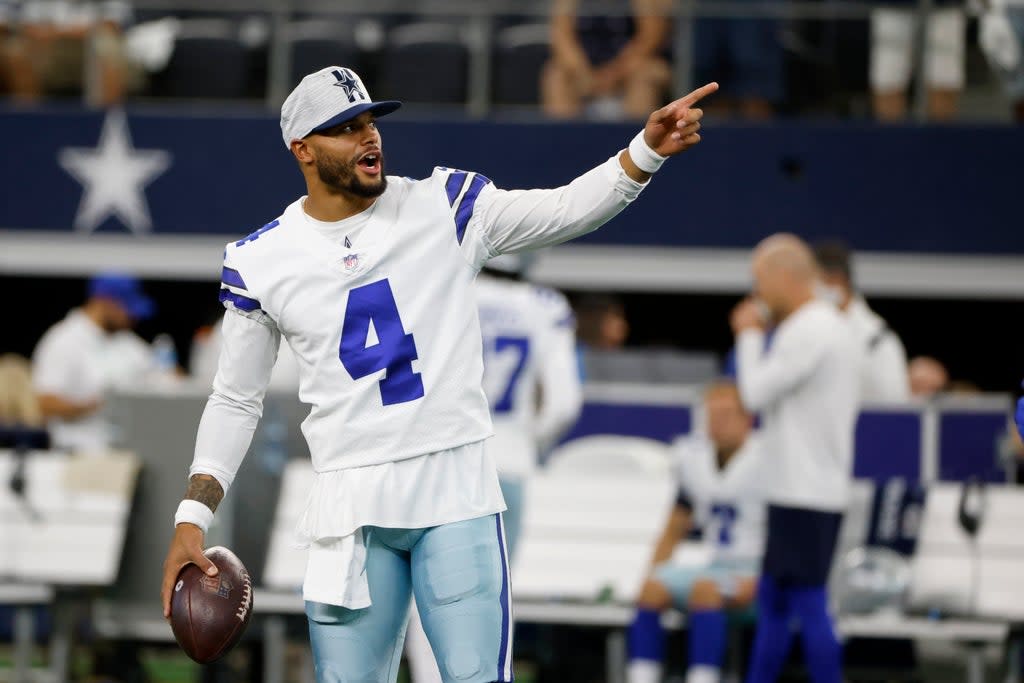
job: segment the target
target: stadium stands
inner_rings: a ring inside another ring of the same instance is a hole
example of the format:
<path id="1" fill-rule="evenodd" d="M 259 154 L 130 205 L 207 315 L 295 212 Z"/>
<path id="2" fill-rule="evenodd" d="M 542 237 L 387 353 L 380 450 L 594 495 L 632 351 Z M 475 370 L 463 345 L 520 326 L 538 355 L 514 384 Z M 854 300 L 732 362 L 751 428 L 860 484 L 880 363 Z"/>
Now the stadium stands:
<path id="1" fill-rule="evenodd" d="M 358 72 L 362 69 L 363 60 L 356 36 L 356 27 L 352 21 L 345 22 L 320 19 L 308 19 L 287 24 L 284 37 L 290 48 L 290 62 L 289 83 L 291 88 L 305 76 L 329 64 L 346 65 Z"/>
<path id="2" fill-rule="evenodd" d="M 466 43 L 462 27 L 457 24 L 434 21 L 421 21 L 398 26 L 389 32 L 382 55 L 376 90 L 381 98 L 400 98 L 411 103 L 460 104 L 466 102 L 468 91 L 469 48 Z"/>
<path id="3" fill-rule="evenodd" d="M 247 96 L 249 79 L 249 53 L 238 34 L 237 23 L 226 19 L 190 19 L 182 22 L 170 61 L 160 79 L 162 89 L 168 96 L 186 98 L 218 98 L 235 99 Z"/>

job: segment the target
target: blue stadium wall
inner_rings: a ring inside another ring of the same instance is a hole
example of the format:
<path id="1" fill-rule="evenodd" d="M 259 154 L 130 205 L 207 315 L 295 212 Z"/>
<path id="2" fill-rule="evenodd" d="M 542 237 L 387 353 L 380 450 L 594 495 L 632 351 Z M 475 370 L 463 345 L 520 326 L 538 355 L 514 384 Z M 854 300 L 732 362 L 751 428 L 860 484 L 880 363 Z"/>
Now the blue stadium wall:
<path id="1" fill-rule="evenodd" d="M 863 250 L 952 254 L 1024 254 L 1024 235 L 1020 228 L 1024 131 L 1009 127 L 913 127 L 807 123 L 740 126 L 708 123 L 701 148 L 668 165 L 638 203 L 607 228 L 584 238 L 590 244 L 695 247 L 748 247 L 769 232 L 789 229 L 810 238 L 844 236 Z M 129 109 L 128 122 L 134 148 L 169 152 L 170 166 L 145 188 L 155 234 L 246 234 L 273 218 L 303 190 L 302 180 L 281 139 L 274 116 L 174 114 Z M 481 171 L 505 188 L 556 186 L 565 182 L 622 148 L 637 128 L 631 125 L 408 121 L 397 115 L 382 122 L 387 169 L 390 174 L 425 177 L 435 164 Z M 83 189 L 57 162 L 61 149 L 97 147 L 104 114 L 61 110 L 22 112 L 10 110 L 0 113 L 4 141 L 0 229 L 70 232 Z M 100 224 L 99 232 L 127 232 L 115 218 Z"/>

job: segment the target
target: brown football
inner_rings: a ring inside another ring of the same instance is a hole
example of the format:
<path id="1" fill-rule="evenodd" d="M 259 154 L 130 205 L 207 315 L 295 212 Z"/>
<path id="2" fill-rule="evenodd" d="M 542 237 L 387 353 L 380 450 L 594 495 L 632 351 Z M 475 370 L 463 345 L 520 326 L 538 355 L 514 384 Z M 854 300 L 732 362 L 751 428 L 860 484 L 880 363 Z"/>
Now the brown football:
<path id="1" fill-rule="evenodd" d="M 218 546 L 207 549 L 204 554 L 218 567 L 219 573 L 211 578 L 193 564 L 186 565 L 179 573 L 172 593 L 171 612 L 172 630 L 179 645 L 193 660 L 204 664 L 213 662 L 224 656 L 237 644 L 250 620 L 253 605 L 251 580 L 248 571 L 236 555 L 226 548 Z"/>

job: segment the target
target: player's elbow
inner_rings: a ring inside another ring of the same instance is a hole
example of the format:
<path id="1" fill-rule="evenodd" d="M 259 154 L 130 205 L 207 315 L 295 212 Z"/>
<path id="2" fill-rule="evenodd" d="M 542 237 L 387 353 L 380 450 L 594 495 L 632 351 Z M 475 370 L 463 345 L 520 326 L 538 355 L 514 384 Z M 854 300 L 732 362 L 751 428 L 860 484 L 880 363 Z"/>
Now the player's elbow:
<path id="1" fill-rule="evenodd" d="M 208 400 L 208 404 L 232 413 L 241 414 L 258 420 L 262 416 L 263 402 L 263 395 L 237 393 L 219 390 L 215 387 Z"/>

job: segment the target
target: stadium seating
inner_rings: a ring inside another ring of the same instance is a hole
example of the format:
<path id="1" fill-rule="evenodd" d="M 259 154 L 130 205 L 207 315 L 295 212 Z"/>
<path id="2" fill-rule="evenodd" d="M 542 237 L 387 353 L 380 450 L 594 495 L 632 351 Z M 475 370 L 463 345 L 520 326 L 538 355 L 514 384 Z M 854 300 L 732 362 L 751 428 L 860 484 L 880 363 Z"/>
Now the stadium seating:
<path id="1" fill-rule="evenodd" d="M 1011 634 L 1010 625 L 1024 619 L 1024 601 L 1020 589 L 1021 569 L 1024 565 L 1024 541 L 1019 533 L 1024 520 L 1024 491 L 1007 486 L 989 485 L 984 494 L 984 516 L 976 540 L 972 541 L 959 522 L 961 484 L 935 483 L 929 487 L 916 548 L 911 560 L 911 576 L 905 614 L 886 612 L 870 615 L 842 615 L 838 628 L 845 637 L 868 637 L 878 639 L 914 639 L 944 641 L 965 646 L 963 680 L 973 683 L 984 681 L 984 646 L 995 645 L 1004 648 L 1007 672 L 1017 669 L 1019 649 L 1007 646 Z"/>
<path id="2" fill-rule="evenodd" d="M 187 98 L 236 99 L 245 97 L 249 94 L 250 66 L 249 50 L 240 38 L 237 25 L 228 19 L 193 19 L 182 21 L 171 58 L 166 68 L 157 78 L 159 92 L 169 96 Z"/>
<path id="3" fill-rule="evenodd" d="M 389 33 L 382 55 L 376 90 L 380 92 L 379 98 L 395 98 L 412 103 L 461 104 L 467 100 L 468 84 L 469 52 L 460 27 L 454 24 L 431 21 L 421 21 L 398 26 Z"/>
<path id="4" fill-rule="evenodd" d="M 961 484 L 939 483 L 930 487 L 914 560 L 909 605 L 920 612 L 940 612 L 947 615 L 1019 622 L 1024 621 L 1024 594 L 1021 590 L 1022 569 L 1024 562 L 1024 490 L 1004 485 L 989 484 L 982 495 L 983 516 L 976 539 L 972 539 L 959 524 Z"/>
<path id="5" fill-rule="evenodd" d="M 576 600 L 594 602 L 632 603 L 644 580 L 653 546 L 675 494 L 666 449 L 656 442 L 643 443 L 623 439 L 618 441 L 622 451 L 617 463 L 612 459 L 616 449 L 612 443 L 596 444 L 594 467 L 585 467 L 587 443 L 568 448 L 568 458 L 576 462 L 570 466 L 559 465 L 562 455 L 556 452 L 550 459 L 551 466 L 533 477 L 526 488 L 521 540 L 512 571 L 518 600 Z M 662 450 L 663 466 L 658 467 L 656 449 Z M 591 437 L 580 442 L 589 442 L 608 437 Z"/>
<path id="6" fill-rule="evenodd" d="M 536 105 L 540 99 L 539 85 L 542 69 L 549 56 L 550 29 L 546 23 L 526 23 L 518 25 L 508 26 L 497 30 L 494 39 L 493 64 L 493 100 L 496 105 Z"/>
<path id="7" fill-rule="evenodd" d="M 670 454 L 664 444 L 650 438 L 604 434 L 574 439 L 563 445 L 547 459 L 545 472 L 569 476 L 622 476 L 633 478 L 640 476 L 659 479 L 671 478 L 672 464 Z"/>
<path id="8" fill-rule="evenodd" d="M 78 456 L 39 451 L 18 454 L 0 451 L 0 558 L 0 603 L 26 606 L 50 603 L 55 588 L 68 589 L 109 586 L 116 580 L 140 463 L 133 454 L 121 452 Z M 15 618 L 15 659 L 18 667 L 27 668 L 33 635 L 32 611 L 19 608 Z M 50 668 L 55 680 L 64 680 L 71 624 L 64 624 L 65 628 L 52 635 Z M 27 680 L 25 670 L 15 670 L 15 680 Z"/>
<path id="9" fill-rule="evenodd" d="M 320 18 L 293 22 L 285 27 L 285 40 L 290 47 L 290 65 L 289 88 L 293 87 L 306 75 L 329 65 L 343 65 L 361 73 L 362 69 L 361 53 L 357 43 L 355 24 L 351 21 L 333 21 Z"/>
<path id="10" fill-rule="evenodd" d="M 312 488 L 314 474 L 311 463 L 304 460 L 290 461 L 283 474 L 278 505 L 275 511 L 274 520 L 270 533 L 270 541 L 263 581 L 266 587 L 277 590 L 294 592 L 301 586 L 306 564 L 306 553 L 295 548 L 295 529 L 304 510 L 308 493 Z"/>

